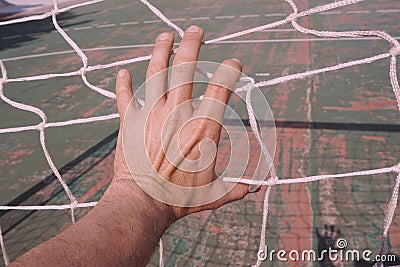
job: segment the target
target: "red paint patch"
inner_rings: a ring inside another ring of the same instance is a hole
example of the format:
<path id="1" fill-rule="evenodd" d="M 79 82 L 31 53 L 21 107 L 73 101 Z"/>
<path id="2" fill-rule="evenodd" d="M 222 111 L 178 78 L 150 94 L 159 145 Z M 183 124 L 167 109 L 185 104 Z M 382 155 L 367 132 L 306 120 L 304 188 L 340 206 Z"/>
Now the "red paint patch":
<path id="1" fill-rule="evenodd" d="M 222 232 L 222 229 L 219 227 L 211 223 L 210 226 L 210 232 L 214 233 L 213 234 L 217 235 Z"/>
<path id="2" fill-rule="evenodd" d="M 360 138 L 367 140 L 377 141 L 381 142 L 385 142 L 386 138 L 382 136 L 363 136 Z"/>

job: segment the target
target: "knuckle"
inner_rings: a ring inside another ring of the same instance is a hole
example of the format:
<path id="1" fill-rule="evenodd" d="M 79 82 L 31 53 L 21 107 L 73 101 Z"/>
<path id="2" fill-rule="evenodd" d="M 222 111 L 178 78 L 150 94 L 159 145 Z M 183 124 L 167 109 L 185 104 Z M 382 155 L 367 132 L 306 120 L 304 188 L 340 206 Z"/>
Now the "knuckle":
<path id="1" fill-rule="evenodd" d="M 125 87 L 120 87 L 116 92 L 117 98 L 122 98 L 122 99 L 126 98 L 130 98 L 131 94 L 129 90 L 131 89 L 129 88 L 128 88 L 124 86 Z"/>
<path id="2" fill-rule="evenodd" d="M 200 137 L 208 135 L 205 133 L 209 132 L 207 131 L 209 128 L 206 119 L 201 119 L 200 121 L 196 122 L 197 124 L 196 129 L 195 127 L 194 135 L 196 135 Z"/>
<path id="3" fill-rule="evenodd" d="M 242 199 L 247 195 L 248 191 L 247 187 L 243 187 L 243 189 L 241 189 L 238 195 L 239 195 L 239 199 Z"/>
<path id="4" fill-rule="evenodd" d="M 195 65 L 194 61 L 193 63 L 188 62 L 189 60 L 190 59 L 184 57 L 182 58 L 181 59 L 183 64 L 179 64 L 179 61 L 178 64 L 180 65 L 176 65 L 174 68 L 174 71 L 179 74 L 183 74 L 192 73 L 195 71 Z M 184 62 L 186 63 L 183 63 Z"/>
<path id="5" fill-rule="evenodd" d="M 216 93 L 219 94 L 230 94 L 235 82 L 236 82 L 234 78 L 230 75 L 224 74 L 226 75 L 221 75 L 213 77 L 212 81 L 210 83 L 210 92 Z"/>
<path id="6" fill-rule="evenodd" d="M 163 67 L 158 64 L 156 64 L 152 65 L 154 64 L 150 65 L 149 66 L 147 70 L 147 74 L 146 75 L 147 79 L 151 78 L 151 77 L 160 72 L 164 69 Z"/>
<path id="7" fill-rule="evenodd" d="M 178 60 L 176 61 L 186 62 L 182 60 L 191 61 L 192 61 L 196 60 L 198 52 L 200 48 L 200 44 L 199 42 L 189 41 L 191 42 L 186 42 L 182 45 L 179 46 L 177 54 L 175 58 Z"/>
<path id="8" fill-rule="evenodd" d="M 213 80 L 210 84 L 208 89 L 210 93 L 212 93 L 215 95 L 230 95 L 230 94 L 232 90 L 231 86 L 232 80 L 230 77 L 221 77 Z"/>

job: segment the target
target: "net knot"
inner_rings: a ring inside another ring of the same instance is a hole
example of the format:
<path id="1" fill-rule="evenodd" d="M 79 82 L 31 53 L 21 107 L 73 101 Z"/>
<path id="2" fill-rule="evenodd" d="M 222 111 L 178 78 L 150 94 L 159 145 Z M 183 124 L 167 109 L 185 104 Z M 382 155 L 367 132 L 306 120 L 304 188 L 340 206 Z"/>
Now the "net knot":
<path id="1" fill-rule="evenodd" d="M 247 76 L 243 76 L 245 77 L 242 77 L 238 80 L 241 81 L 247 81 L 253 84 L 255 84 L 255 82 L 254 78 Z"/>
<path id="2" fill-rule="evenodd" d="M 53 16 L 54 15 L 55 16 L 59 14 L 59 12 L 58 8 L 56 9 L 54 9 L 50 11 L 50 15 Z"/>
<path id="3" fill-rule="evenodd" d="M 236 93 L 241 92 L 246 92 L 253 89 L 255 86 L 256 88 L 255 81 L 252 77 L 245 76 L 240 78 L 239 81 L 247 81 L 248 83 L 236 89 L 235 90 Z"/>
<path id="4" fill-rule="evenodd" d="M 86 67 L 83 67 L 79 69 L 79 73 L 80 75 L 84 75 L 86 72 Z"/>
<path id="5" fill-rule="evenodd" d="M 241 92 L 243 92 L 252 91 L 255 86 L 255 84 L 251 82 L 248 83 L 241 87 L 236 89 L 235 91 L 236 93 Z"/>
<path id="6" fill-rule="evenodd" d="M 393 46 L 389 51 L 389 53 L 390 55 L 395 57 L 400 55 L 400 47 L 398 44 L 397 46 Z"/>
<path id="7" fill-rule="evenodd" d="M 295 22 L 297 18 L 297 14 L 295 13 L 290 14 L 287 18 L 287 20 L 291 22 Z"/>
<path id="8" fill-rule="evenodd" d="M 277 175 L 273 175 L 275 176 L 271 176 L 269 180 L 267 181 L 271 183 L 271 185 L 273 185 L 277 183 L 279 179 Z"/>
<path id="9" fill-rule="evenodd" d="M 45 127 L 45 123 L 43 122 L 37 125 L 37 130 L 42 131 L 44 131 Z"/>
<path id="10" fill-rule="evenodd" d="M 73 210 L 77 209 L 78 205 L 78 201 L 76 200 L 75 200 L 71 202 L 71 210 Z"/>
<path id="11" fill-rule="evenodd" d="M 399 163 L 393 166 L 393 171 L 400 174 L 400 161 Z"/>

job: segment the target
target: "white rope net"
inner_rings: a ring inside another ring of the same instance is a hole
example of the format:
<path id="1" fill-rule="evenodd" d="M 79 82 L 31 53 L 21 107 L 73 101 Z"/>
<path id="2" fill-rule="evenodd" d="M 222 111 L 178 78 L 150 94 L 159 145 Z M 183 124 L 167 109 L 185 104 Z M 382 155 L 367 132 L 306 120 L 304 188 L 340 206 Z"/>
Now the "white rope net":
<path id="1" fill-rule="evenodd" d="M 50 17 L 57 31 L 72 48 L 80 58 L 83 66 L 79 69 L 71 72 L 59 73 L 50 73 L 42 75 L 14 78 L 7 78 L 7 70 L 1 59 L 0 98 L 6 103 L 15 108 L 37 114 L 41 119 L 41 124 L 18 127 L 0 129 L 0 134 L 7 133 L 15 133 L 25 131 L 39 131 L 40 144 L 48 164 L 69 198 L 69 204 L 61 205 L 27 206 L 0 206 L 0 210 L 70 210 L 72 223 L 76 223 L 74 211 L 78 208 L 91 207 L 95 206 L 97 202 L 79 203 L 62 177 L 46 147 L 45 132 L 47 128 L 89 123 L 115 119 L 119 117 L 117 113 L 101 116 L 54 122 L 48 122 L 45 112 L 36 107 L 13 101 L 4 94 L 3 86 L 8 83 L 42 80 L 58 77 L 79 76 L 88 87 L 98 93 L 108 98 L 115 99 L 115 94 L 91 84 L 86 77 L 86 73 L 96 70 L 105 69 L 149 60 L 152 55 L 146 55 L 125 60 L 113 62 L 106 64 L 89 66 L 87 57 L 80 47 L 58 24 L 57 15 L 75 8 L 93 4 L 102 0 L 95 0 L 73 5 L 59 9 L 57 0 L 53 0 L 53 9 L 46 13 L 0 22 L 0 26 L 44 19 Z M 262 87 L 285 83 L 289 81 L 308 78 L 314 75 L 373 62 L 385 59 L 390 60 L 389 76 L 391 85 L 400 111 L 400 89 L 397 77 L 396 59 L 400 54 L 400 44 L 395 38 L 382 31 L 319 31 L 306 28 L 297 23 L 298 18 L 362 2 L 364 0 L 343 0 L 315 7 L 299 12 L 297 5 L 293 0 L 283 0 L 291 6 L 292 12 L 284 19 L 267 24 L 204 41 L 205 45 L 234 38 L 248 34 L 277 27 L 286 24 L 291 24 L 293 28 L 302 33 L 322 37 L 341 38 L 345 37 L 360 38 L 367 36 L 380 38 L 388 42 L 390 46 L 388 52 L 377 55 L 314 70 L 297 73 L 255 83 L 254 79 L 250 78 L 248 84 L 236 90 L 237 93 L 246 91 L 246 103 L 251 129 L 259 144 L 265 157 L 269 158 L 268 152 L 261 139 L 257 124 L 250 101 L 251 94 L 253 87 Z M 382 232 L 382 242 L 380 254 L 385 254 L 389 228 L 392 222 L 397 204 L 400 184 L 400 163 L 383 168 L 328 175 L 321 175 L 297 178 L 279 178 L 274 167 L 270 170 L 270 178 L 263 182 L 231 177 L 223 178 L 228 182 L 238 182 L 250 184 L 264 185 L 268 186 L 264 197 L 261 236 L 258 249 L 263 250 L 266 239 L 267 222 L 270 196 L 274 185 L 314 182 L 320 180 L 344 178 L 367 175 L 374 175 L 386 173 L 394 173 L 396 180 L 385 215 Z M 184 31 L 175 24 L 153 5 L 146 0 L 139 0 L 145 5 L 166 24 L 178 32 L 179 36 L 183 37 Z M 5 264 L 9 264 L 0 225 L 0 243 Z M 160 240 L 160 267 L 164 264 L 162 250 L 163 246 Z M 259 266 L 262 262 L 258 260 L 254 266 Z"/>

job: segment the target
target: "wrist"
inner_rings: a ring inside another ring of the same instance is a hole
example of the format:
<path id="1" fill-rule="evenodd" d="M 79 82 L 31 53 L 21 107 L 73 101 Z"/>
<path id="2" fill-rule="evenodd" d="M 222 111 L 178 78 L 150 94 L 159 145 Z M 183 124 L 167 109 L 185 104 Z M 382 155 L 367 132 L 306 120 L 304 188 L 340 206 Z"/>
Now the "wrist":
<path id="1" fill-rule="evenodd" d="M 175 221 L 178 219 L 174 211 L 173 207 L 159 201 L 150 196 L 141 189 L 132 178 L 114 178 L 99 204 L 112 205 L 121 218 L 133 218 L 144 217 L 148 220 L 155 221 L 159 226 L 165 230 Z"/>

